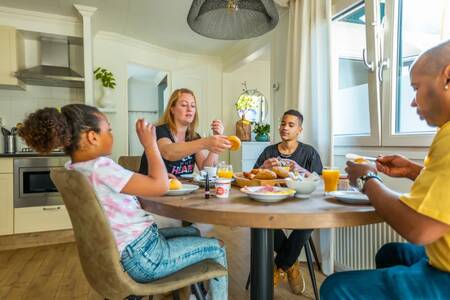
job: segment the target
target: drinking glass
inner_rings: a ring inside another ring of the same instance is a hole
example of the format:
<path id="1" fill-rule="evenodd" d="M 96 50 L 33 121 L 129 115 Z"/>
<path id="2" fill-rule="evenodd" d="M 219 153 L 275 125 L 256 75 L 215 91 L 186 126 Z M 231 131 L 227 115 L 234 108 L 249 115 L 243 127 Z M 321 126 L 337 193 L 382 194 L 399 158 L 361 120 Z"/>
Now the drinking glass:
<path id="1" fill-rule="evenodd" d="M 322 176 L 324 183 L 324 190 L 326 193 L 334 191 L 337 191 L 337 187 L 338 187 L 340 173 L 338 168 L 336 167 L 325 167 L 322 171 Z"/>
<path id="2" fill-rule="evenodd" d="M 220 162 L 217 168 L 217 177 L 220 178 L 229 178 L 229 179 L 233 177 L 233 170 L 232 165 L 228 164 L 224 163 L 226 162 Z"/>

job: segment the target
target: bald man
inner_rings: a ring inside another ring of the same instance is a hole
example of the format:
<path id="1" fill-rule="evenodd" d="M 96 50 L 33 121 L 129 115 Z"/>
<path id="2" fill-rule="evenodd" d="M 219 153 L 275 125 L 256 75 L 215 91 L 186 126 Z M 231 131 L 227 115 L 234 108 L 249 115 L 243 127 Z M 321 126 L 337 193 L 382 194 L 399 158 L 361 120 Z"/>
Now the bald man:
<path id="1" fill-rule="evenodd" d="M 431 126 L 439 127 L 431 145 L 423 166 L 413 162 L 400 155 L 379 156 L 375 167 L 368 164 L 358 164 L 348 161 L 346 170 L 352 183 L 367 195 L 379 215 L 409 243 L 392 243 L 384 245 L 378 252 L 375 258 L 377 270 L 341 272 L 333 274 L 324 281 L 320 291 L 322 299 L 450 299 L 450 39 L 424 53 L 417 58 L 410 71 L 411 84 L 415 91 L 415 96 L 411 104 L 417 111 L 419 117 Z M 400 195 L 387 188 L 378 176 L 377 171 L 393 177 L 405 177 L 414 181 L 409 193 Z"/>

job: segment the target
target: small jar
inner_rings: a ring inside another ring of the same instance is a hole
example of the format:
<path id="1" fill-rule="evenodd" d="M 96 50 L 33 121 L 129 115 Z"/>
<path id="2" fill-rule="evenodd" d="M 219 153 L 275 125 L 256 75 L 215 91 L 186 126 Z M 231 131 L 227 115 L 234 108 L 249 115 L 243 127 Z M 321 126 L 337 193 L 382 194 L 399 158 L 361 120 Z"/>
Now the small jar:
<path id="1" fill-rule="evenodd" d="M 350 187 L 350 182 L 347 174 L 342 174 L 339 176 L 338 189 L 339 190 L 348 190 Z"/>

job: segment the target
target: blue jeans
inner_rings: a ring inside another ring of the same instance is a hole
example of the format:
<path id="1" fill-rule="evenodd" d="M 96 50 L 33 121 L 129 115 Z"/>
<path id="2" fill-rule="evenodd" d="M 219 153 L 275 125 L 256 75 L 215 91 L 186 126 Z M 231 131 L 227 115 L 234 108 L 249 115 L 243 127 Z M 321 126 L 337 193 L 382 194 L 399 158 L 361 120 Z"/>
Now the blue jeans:
<path id="1" fill-rule="evenodd" d="M 353 271 L 336 273 L 330 276 L 325 280 L 320 289 L 320 296 L 322 300 L 333 299 L 375 299 L 379 300 L 386 299 L 450 299 L 450 273 L 441 271 L 429 265 L 423 246 L 419 246 L 408 243 L 390 243 L 383 246 L 378 252 L 376 256 L 376 270 Z"/>
<path id="2" fill-rule="evenodd" d="M 221 247 L 217 239 L 200 237 L 198 229 L 191 227 L 167 228 L 160 229 L 154 224 L 149 227 L 137 238 L 125 247 L 122 253 L 121 262 L 125 270 L 135 281 L 143 283 L 153 281 L 167 276 L 191 265 L 206 259 L 211 259 L 225 267 L 227 266 L 225 249 Z M 228 280 L 226 275 L 222 277 L 211 279 L 209 283 L 211 296 L 213 300 L 226 300 L 228 292 Z"/>

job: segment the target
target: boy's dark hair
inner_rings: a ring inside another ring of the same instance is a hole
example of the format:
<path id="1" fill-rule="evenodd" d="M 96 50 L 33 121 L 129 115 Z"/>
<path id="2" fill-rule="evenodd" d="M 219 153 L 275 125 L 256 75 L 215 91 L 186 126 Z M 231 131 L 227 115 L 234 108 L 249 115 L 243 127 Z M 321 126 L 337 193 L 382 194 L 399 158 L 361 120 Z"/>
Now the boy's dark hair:
<path id="1" fill-rule="evenodd" d="M 71 104 L 63 107 L 59 111 L 58 109 L 49 107 L 41 109 L 27 116 L 22 127 L 18 131 L 19 136 L 23 138 L 27 145 L 38 152 L 44 154 L 50 153 L 54 149 L 58 147 L 63 147 L 66 154 L 70 155 L 79 148 L 80 133 L 92 130 L 96 132 L 100 132 L 99 123 L 99 115 L 101 114 L 97 108 L 82 104 Z"/>
<path id="2" fill-rule="evenodd" d="M 304 119 L 302 114 L 298 111 L 293 109 L 291 109 L 287 111 L 283 114 L 283 118 L 285 115 L 289 115 L 296 116 L 299 120 L 299 125 L 302 125 L 303 122 L 303 118 Z"/>

